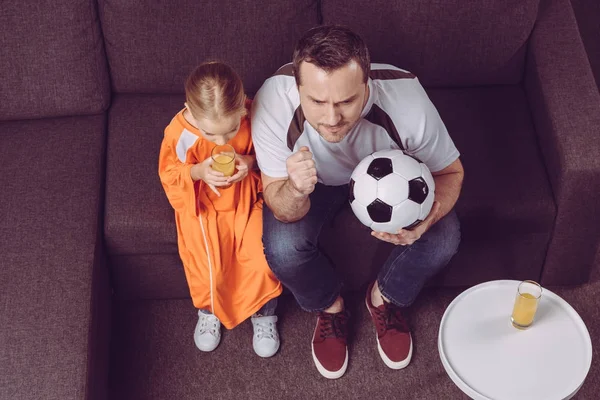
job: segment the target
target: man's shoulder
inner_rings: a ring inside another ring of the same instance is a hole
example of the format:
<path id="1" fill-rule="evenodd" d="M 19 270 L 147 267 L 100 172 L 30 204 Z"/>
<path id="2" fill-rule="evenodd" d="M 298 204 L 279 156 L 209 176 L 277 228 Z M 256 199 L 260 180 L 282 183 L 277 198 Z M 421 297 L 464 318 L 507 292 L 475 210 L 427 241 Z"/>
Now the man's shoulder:
<path id="1" fill-rule="evenodd" d="M 257 93 L 252 103 L 252 114 L 254 115 L 258 112 L 265 112 L 278 119 L 291 119 L 295 109 L 300 105 L 298 90 L 292 72 L 291 63 L 283 66 L 274 74 L 265 81 Z"/>
<path id="2" fill-rule="evenodd" d="M 297 93 L 297 89 L 291 63 L 288 63 L 279 68 L 273 75 L 266 79 L 258 93 L 265 92 L 270 95 L 293 98 Z"/>
<path id="3" fill-rule="evenodd" d="M 408 70 L 402 69 L 389 64 L 371 64 L 371 70 L 369 76 L 370 79 L 373 83 L 374 89 L 383 95 L 408 95 L 412 92 L 411 88 L 420 88 L 421 86 L 417 76 Z"/>
<path id="4" fill-rule="evenodd" d="M 372 80 L 377 81 L 404 82 L 417 79 L 415 75 L 409 71 L 389 64 L 375 63 L 371 63 L 371 70 L 369 76 Z"/>
<path id="5" fill-rule="evenodd" d="M 396 107 L 398 103 L 402 104 L 406 103 L 419 104 L 427 98 L 424 90 L 415 74 L 407 70 L 402 69 L 389 64 L 372 64 L 369 76 L 373 84 L 373 89 L 376 93 L 377 102 L 384 106 Z"/>

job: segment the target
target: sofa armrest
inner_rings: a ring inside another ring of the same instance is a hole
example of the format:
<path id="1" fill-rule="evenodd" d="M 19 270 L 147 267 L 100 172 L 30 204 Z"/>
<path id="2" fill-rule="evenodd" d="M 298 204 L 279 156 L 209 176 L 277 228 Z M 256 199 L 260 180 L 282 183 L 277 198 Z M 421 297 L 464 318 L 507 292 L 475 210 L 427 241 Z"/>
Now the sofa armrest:
<path id="1" fill-rule="evenodd" d="M 557 209 L 554 228 L 540 280 L 546 285 L 580 284 L 588 281 L 600 237 L 600 231 L 597 225 L 600 218 L 600 204 L 596 199 L 600 191 L 600 98 L 582 42 L 572 8 L 568 0 L 542 0 L 536 25 L 530 37 L 524 82 L 539 142 L 552 188 Z"/>
<path id="2" fill-rule="evenodd" d="M 108 270 L 103 249 L 101 215 L 103 192 L 106 115 L 0 122 L 0 158 L 3 162 L 0 183 L 4 189 L 0 193 L 0 339 L 0 399 L 91 400 L 106 400 L 108 396 L 108 369 L 110 294 Z"/>

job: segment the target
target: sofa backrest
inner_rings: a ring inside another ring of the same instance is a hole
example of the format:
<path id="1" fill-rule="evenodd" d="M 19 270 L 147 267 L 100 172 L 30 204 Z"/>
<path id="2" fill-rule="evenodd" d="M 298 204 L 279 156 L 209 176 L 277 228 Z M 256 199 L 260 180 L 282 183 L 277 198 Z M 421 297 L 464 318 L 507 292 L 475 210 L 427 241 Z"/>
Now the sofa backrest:
<path id="1" fill-rule="evenodd" d="M 93 114 L 101 112 L 107 108 L 110 101 L 110 85 L 95 0 L 57 0 L 40 2 L 35 0 L 2 0 L 0 7 L 0 120 L 22 119 Z"/>
<path id="2" fill-rule="evenodd" d="M 219 60 L 229 63 L 241 75 L 248 93 L 255 93 L 263 82 L 282 65 L 290 61 L 295 43 L 304 31 L 318 23 L 317 2 L 310 0 L 283 1 L 277 0 L 222 0 L 218 1 L 202 0 L 176 0 L 161 2 L 148 0 L 128 1 L 99 0 L 99 7 L 114 91 L 120 93 L 183 93 L 183 81 L 196 65 L 207 60 Z"/>
<path id="3" fill-rule="evenodd" d="M 403 0 L 399 1 L 379 0 L 359 1 L 323 0 L 323 19 L 325 24 L 340 24 L 348 26 L 360 34 L 368 44 L 373 62 L 389 63 L 414 72 L 425 86 L 461 86 L 499 84 L 513 84 L 521 81 L 523 70 L 528 38 L 536 20 L 539 0 Z"/>

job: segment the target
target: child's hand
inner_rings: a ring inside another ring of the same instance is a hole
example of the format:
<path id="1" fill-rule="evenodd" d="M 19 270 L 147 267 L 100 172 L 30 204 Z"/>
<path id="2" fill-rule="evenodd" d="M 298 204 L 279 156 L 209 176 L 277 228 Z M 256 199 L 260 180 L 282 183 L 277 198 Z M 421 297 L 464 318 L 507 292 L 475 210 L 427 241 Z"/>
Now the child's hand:
<path id="1" fill-rule="evenodd" d="M 228 178 L 227 182 L 232 183 L 239 182 L 247 176 L 249 171 L 254 167 L 255 157 L 251 155 L 241 155 L 237 154 L 235 160 L 237 172 L 235 174 Z"/>
<path id="2" fill-rule="evenodd" d="M 194 165 L 191 170 L 191 176 L 194 181 L 200 180 L 204 181 L 215 194 L 220 197 L 220 194 L 216 187 L 224 186 L 228 185 L 228 180 L 222 172 L 216 171 L 211 168 L 211 165 L 213 161 L 211 156 L 202 162 Z"/>

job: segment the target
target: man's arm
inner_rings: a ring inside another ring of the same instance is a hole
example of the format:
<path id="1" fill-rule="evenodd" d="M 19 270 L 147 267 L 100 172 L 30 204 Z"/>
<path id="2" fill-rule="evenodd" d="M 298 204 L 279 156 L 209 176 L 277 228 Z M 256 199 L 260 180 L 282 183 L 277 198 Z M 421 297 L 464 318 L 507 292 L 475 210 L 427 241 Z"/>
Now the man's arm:
<path id="1" fill-rule="evenodd" d="M 439 209 L 432 219 L 427 229 L 449 213 L 456 203 L 461 191 L 464 174 L 464 170 L 460 159 L 458 159 L 442 170 L 432 174 L 435 182 L 435 200 L 440 204 Z"/>
<path id="2" fill-rule="evenodd" d="M 397 234 L 391 234 L 383 232 L 377 232 L 373 231 L 372 235 L 384 241 L 397 245 L 410 245 L 419 239 L 430 227 L 449 213 L 458 199 L 461 189 L 464 175 L 464 171 L 461 161 L 458 159 L 447 167 L 435 173 L 432 173 L 435 183 L 435 202 L 427 218 L 420 224 L 412 230 L 401 229 Z"/>
<path id="3" fill-rule="evenodd" d="M 317 175 L 314 161 L 311 153 L 307 147 L 302 147 L 297 152 L 292 154 L 286 161 L 286 167 L 288 174 L 288 178 L 273 178 L 262 173 L 263 191 L 265 201 L 277 219 L 283 222 L 294 222 L 304 217 L 308 212 L 310 208 L 310 201 L 309 196 L 314 190 L 317 179 Z"/>
<path id="4" fill-rule="evenodd" d="M 273 213 L 276 219 L 282 222 L 294 222 L 299 220 L 307 214 L 310 208 L 310 201 L 309 196 L 298 192 L 291 184 L 288 178 L 273 178 L 262 173 L 263 191 L 265 201 Z"/>

